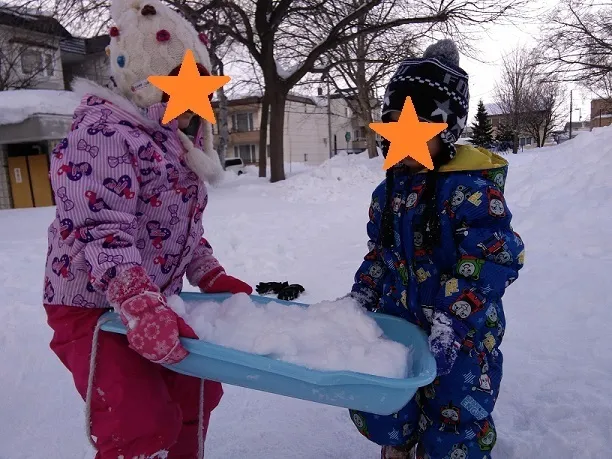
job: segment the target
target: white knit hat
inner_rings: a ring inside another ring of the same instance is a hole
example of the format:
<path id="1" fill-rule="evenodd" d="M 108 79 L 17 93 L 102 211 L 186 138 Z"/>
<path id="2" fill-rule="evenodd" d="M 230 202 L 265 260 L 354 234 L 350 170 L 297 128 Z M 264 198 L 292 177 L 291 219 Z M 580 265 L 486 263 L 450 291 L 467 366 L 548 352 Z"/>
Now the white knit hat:
<path id="1" fill-rule="evenodd" d="M 158 0 L 112 0 L 110 8 L 112 18 L 115 24 L 110 31 L 111 40 L 107 50 L 110 58 L 111 72 L 118 90 L 136 105 L 144 109 L 162 101 L 164 93 L 146 80 L 150 76 L 177 74 L 188 48 L 192 51 L 201 74 L 210 75 L 211 66 L 208 52 L 206 47 L 207 39 L 205 35 L 197 33 L 187 20 Z M 223 172 L 218 155 L 213 148 L 212 124 L 202 118 L 203 138 L 202 155 L 198 149 L 192 148 L 187 155 L 188 162 L 202 179 L 214 183 L 219 180 Z"/>
<path id="2" fill-rule="evenodd" d="M 206 38 L 197 32 L 182 16 L 157 0 L 112 0 L 110 8 L 111 16 L 115 24 L 110 31 L 111 40 L 108 49 L 112 76 L 122 94 L 143 109 L 162 101 L 163 92 L 147 81 L 148 76 L 167 75 L 182 64 L 186 50 L 191 49 L 198 64 L 205 69 L 206 74 L 210 74 L 211 67 L 209 55 L 205 45 Z"/>

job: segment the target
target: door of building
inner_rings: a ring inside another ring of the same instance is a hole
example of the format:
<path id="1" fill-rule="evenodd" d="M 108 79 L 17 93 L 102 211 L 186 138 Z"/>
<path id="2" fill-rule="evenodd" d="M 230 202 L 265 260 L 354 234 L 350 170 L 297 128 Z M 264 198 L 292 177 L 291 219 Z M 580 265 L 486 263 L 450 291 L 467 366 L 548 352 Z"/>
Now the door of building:
<path id="1" fill-rule="evenodd" d="M 8 161 L 10 181 L 14 207 L 19 208 L 43 207 L 54 205 L 53 197 L 49 179 L 49 166 L 47 150 L 48 150 L 46 143 L 28 144 L 14 144 L 8 145 Z"/>

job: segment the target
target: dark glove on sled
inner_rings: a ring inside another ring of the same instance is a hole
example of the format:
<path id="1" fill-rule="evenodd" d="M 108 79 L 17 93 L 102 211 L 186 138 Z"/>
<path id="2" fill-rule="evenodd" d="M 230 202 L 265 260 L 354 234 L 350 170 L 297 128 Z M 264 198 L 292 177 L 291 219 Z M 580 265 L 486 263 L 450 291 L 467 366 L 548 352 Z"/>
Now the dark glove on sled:
<path id="1" fill-rule="evenodd" d="M 256 290 L 258 294 L 263 295 L 270 293 L 278 294 L 285 288 L 289 286 L 288 282 L 261 282 L 256 286 Z"/>
<path id="2" fill-rule="evenodd" d="M 278 295 L 278 299 L 282 300 L 289 301 L 296 299 L 299 295 L 305 291 L 304 287 L 298 284 L 291 284 L 283 289 Z"/>

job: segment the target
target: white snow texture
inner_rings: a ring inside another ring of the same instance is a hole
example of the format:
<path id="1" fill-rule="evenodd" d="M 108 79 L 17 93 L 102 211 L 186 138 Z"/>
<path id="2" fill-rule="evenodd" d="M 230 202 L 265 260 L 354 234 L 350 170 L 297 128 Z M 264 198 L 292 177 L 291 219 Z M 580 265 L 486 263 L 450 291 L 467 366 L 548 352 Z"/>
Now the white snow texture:
<path id="1" fill-rule="evenodd" d="M 383 331 L 352 298 L 314 304 L 307 308 L 291 307 L 274 302 L 263 305 L 254 303 L 246 294 L 236 294 L 222 303 L 206 302 L 184 302 L 178 295 L 168 299 L 169 306 L 190 325 L 201 340 L 238 350 L 269 357 L 317 370 L 350 371 L 392 378 L 406 378 L 412 366 L 412 351 L 402 344 L 383 337 Z"/>
<path id="2" fill-rule="evenodd" d="M 20 123 L 32 116 L 37 114 L 62 115 L 71 118 L 76 108 L 80 102 L 80 98 L 74 93 L 70 91 L 27 89 L 23 90 L 0 91 L 0 125 L 4 125 Z"/>
<path id="3" fill-rule="evenodd" d="M 610 459 L 612 431 L 612 317 L 610 296 L 612 205 L 612 127 L 603 127 L 556 146 L 506 155 L 510 165 L 505 195 L 513 215 L 513 226 L 526 243 L 525 267 L 503 297 L 507 328 L 501 348 L 504 355 L 504 376 L 493 415 L 498 436 L 494 459 Z M 228 273 L 250 283 L 285 280 L 305 285 L 306 291 L 299 302 L 315 303 L 344 296 L 351 288 L 353 277 L 366 252 L 368 207 L 373 189 L 384 177 L 382 157 L 370 160 L 361 154 L 334 158 L 318 169 L 292 166 L 293 173 L 286 181 L 273 184 L 250 173 L 229 179 L 210 191 L 210 201 L 202 219 L 207 237 Z M 41 304 L 48 225 L 55 215 L 54 207 L 23 210 L 2 210 L 0 218 L 0 459 L 91 459 L 94 455 L 83 432 L 84 405 L 67 370 L 48 347 L 52 336 Z M 225 396 L 212 416 L 206 444 L 206 459 L 369 459 L 380 457 L 380 449 L 358 433 L 344 409 L 224 385 Z M 185 291 L 198 291 L 185 283 Z"/>

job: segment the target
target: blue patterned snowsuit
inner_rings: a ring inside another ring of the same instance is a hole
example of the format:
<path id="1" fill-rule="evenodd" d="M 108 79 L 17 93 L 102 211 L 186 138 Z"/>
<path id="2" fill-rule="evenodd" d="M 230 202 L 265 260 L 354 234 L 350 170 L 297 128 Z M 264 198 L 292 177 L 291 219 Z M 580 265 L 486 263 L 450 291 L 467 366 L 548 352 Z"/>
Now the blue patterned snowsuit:
<path id="1" fill-rule="evenodd" d="M 423 204 L 419 201 L 424 191 L 425 173 L 395 175 L 392 203 L 396 249 L 383 249 L 379 242 L 382 211 L 385 204 L 385 181 L 374 190 L 367 229 L 370 249 L 356 275 L 352 291 L 369 310 L 401 317 L 420 326 L 429 334 L 432 311 L 443 311 L 451 317 L 457 340 L 462 346 L 450 374 L 437 377 L 433 384 L 419 390 L 411 402 L 395 415 L 383 416 L 351 411 L 351 418 L 362 434 L 375 443 L 382 445 L 401 445 L 418 440 L 423 444 L 427 455 L 433 459 L 488 459 L 496 440 L 496 432 L 491 416 L 502 379 L 502 352 L 498 349 L 504 333 L 505 321 L 501 298 L 506 288 L 516 279 L 524 258 L 524 246 L 520 237 L 511 227 L 511 214 L 506 205 L 503 193 L 508 164 L 504 159 L 487 151 L 462 145 L 453 160 L 440 169 L 437 184 L 437 208 L 440 220 L 440 241 L 432 251 L 425 249 L 419 226 L 422 222 Z"/>

